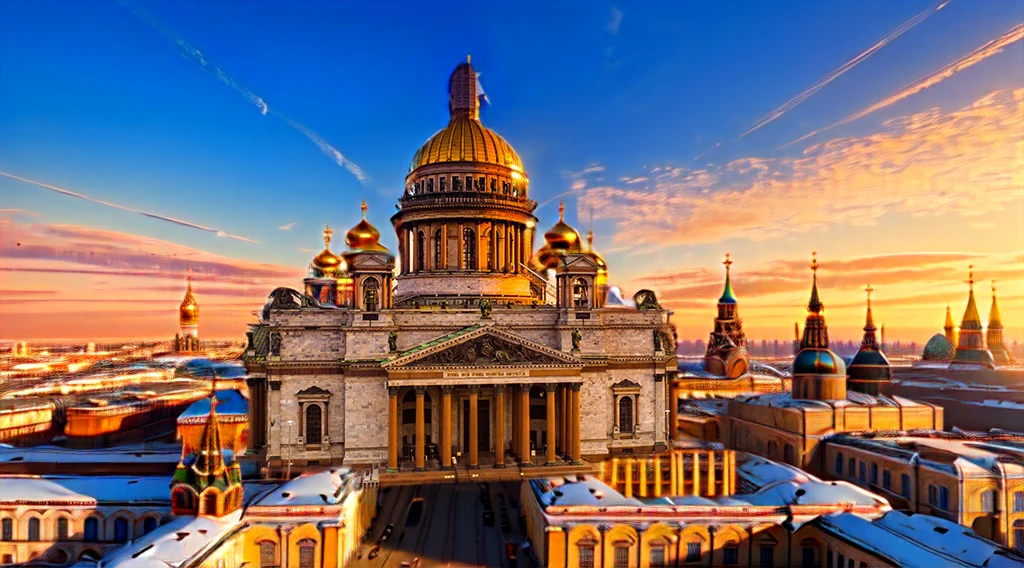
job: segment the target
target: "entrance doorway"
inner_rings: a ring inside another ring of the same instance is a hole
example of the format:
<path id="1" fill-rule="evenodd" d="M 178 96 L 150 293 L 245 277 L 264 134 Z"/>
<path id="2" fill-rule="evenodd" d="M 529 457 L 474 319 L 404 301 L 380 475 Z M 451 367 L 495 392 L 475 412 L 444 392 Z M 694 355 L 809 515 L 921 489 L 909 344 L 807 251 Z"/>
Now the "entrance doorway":
<path id="1" fill-rule="evenodd" d="M 490 424 L 490 400 L 482 398 L 478 400 L 478 414 L 476 418 L 478 426 L 478 452 L 488 452 L 492 451 L 491 445 Z M 462 411 L 462 448 L 463 452 L 469 452 L 469 426 L 470 422 L 469 401 L 463 398 Z"/>

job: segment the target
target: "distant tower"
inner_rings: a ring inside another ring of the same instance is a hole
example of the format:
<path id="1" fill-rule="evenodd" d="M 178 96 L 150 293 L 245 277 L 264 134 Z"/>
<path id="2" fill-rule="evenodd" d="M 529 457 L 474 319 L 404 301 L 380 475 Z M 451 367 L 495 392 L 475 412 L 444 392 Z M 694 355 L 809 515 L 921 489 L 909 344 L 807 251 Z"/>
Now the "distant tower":
<path id="1" fill-rule="evenodd" d="M 191 353 L 200 351 L 198 332 L 199 316 L 199 307 L 192 288 L 192 277 L 190 273 L 187 278 L 187 290 L 179 308 L 179 321 L 180 331 L 175 337 L 175 352 L 182 353 Z"/>
<path id="2" fill-rule="evenodd" d="M 819 266 L 814 252 L 810 266 L 813 272 L 813 284 L 803 336 L 800 345 L 801 349 L 795 358 L 792 367 L 792 398 L 797 399 L 824 400 L 846 400 L 846 370 L 844 361 L 829 349 L 828 333 L 824 315 L 824 306 L 819 298 L 816 275 Z"/>
<path id="3" fill-rule="evenodd" d="M 732 378 L 739 378 L 747 372 L 749 366 L 745 335 L 742 329 L 742 321 L 738 315 L 738 302 L 732 287 L 730 271 L 732 262 L 727 252 L 723 263 L 726 269 L 724 292 L 718 301 L 718 317 L 716 317 L 714 330 L 710 335 L 705 356 L 705 370 L 716 375 Z"/>
<path id="4" fill-rule="evenodd" d="M 869 284 L 865 290 L 867 294 L 867 309 L 863 340 L 860 348 L 848 368 L 848 385 L 851 390 L 873 395 L 879 395 L 883 383 L 888 383 L 891 379 L 891 368 L 888 360 L 882 351 L 875 335 L 876 328 L 874 324 L 870 298 L 873 289 Z"/>
<path id="5" fill-rule="evenodd" d="M 232 453 L 225 456 L 222 448 L 219 425 L 215 409 L 217 401 L 215 387 L 211 389 L 210 410 L 198 448 L 183 444 L 182 457 L 174 473 L 171 484 L 172 512 L 176 515 L 208 516 L 221 517 L 240 508 L 243 494 L 240 468 Z"/>
<path id="6" fill-rule="evenodd" d="M 795 356 L 799 352 L 800 348 L 800 333 L 799 326 L 798 322 L 794 322 L 794 336 L 792 352 Z"/>
<path id="7" fill-rule="evenodd" d="M 1003 327 L 997 302 L 995 281 L 993 280 L 991 285 L 992 293 L 992 302 L 990 310 L 989 319 L 986 335 L 986 341 L 995 363 L 1001 365 L 1007 365 L 1013 363 L 1012 355 L 1003 342 Z"/>
<path id="8" fill-rule="evenodd" d="M 955 354 L 949 367 L 966 366 L 982 366 L 994 369 L 994 362 L 991 352 L 986 348 L 983 334 L 983 330 L 973 291 L 974 278 L 972 264 L 968 281 L 969 287 L 969 296 L 967 306 L 960 327 L 959 340 Z"/>
<path id="9" fill-rule="evenodd" d="M 881 343 L 879 350 L 884 352 L 887 348 L 885 337 L 885 327 L 883 323 L 880 329 Z M 870 300 L 869 302 L 869 316 L 870 314 Z"/>
<path id="10" fill-rule="evenodd" d="M 949 304 L 947 302 L 944 330 L 944 336 L 950 344 L 954 346 L 958 344 L 958 335 L 951 313 Z"/>

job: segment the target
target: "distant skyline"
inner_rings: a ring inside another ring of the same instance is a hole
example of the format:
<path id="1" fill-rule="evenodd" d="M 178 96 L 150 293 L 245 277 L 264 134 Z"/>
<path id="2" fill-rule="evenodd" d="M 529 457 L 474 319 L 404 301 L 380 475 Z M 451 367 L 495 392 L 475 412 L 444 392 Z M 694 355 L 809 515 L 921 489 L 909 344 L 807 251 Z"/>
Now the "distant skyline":
<path id="1" fill-rule="evenodd" d="M 343 233 L 358 221 L 363 198 L 386 247 L 397 248 L 389 221 L 415 149 L 447 122 L 446 80 L 469 52 L 490 100 L 481 118 L 521 154 L 538 204 L 538 237 L 557 220 L 557 199 L 567 199 L 567 220 L 585 234 L 592 218 L 596 249 L 608 259 L 611 281 L 628 295 L 651 288 L 673 310 L 681 338 L 707 338 L 724 277 L 721 259 L 728 251 L 746 334 L 759 339 L 791 340 L 793 322 L 803 322 L 810 285 L 809 254 L 818 251 L 820 288 L 832 337 L 855 340 L 864 322 L 864 285 L 872 284 L 876 323 L 885 323 L 888 337 L 922 343 L 942 328 L 947 302 L 959 324 L 967 298 L 968 265 L 974 265 L 977 306 L 986 324 L 995 279 L 1008 345 L 1024 334 L 1024 0 L 782 3 L 540 3 L 480 5 L 454 1 L 424 4 L 353 3 L 47 2 L 0 2 L 0 302 L 0 340 L 172 338 L 189 268 L 194 271 L 203 338 L 240 338 L 273 287 L 299 287 L 309 261 L 321 248 L 324 223 L 335 229 L 334 251 L 343 249 Z"/>

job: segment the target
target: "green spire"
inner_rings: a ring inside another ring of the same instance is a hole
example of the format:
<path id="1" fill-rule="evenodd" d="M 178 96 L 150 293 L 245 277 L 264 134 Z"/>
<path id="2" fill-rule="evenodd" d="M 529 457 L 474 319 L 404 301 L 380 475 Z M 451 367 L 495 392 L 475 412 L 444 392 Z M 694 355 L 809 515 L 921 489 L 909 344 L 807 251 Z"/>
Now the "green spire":
<path id="1" fill-rule="evenodd" d="M 734 304 L 738 303 L 731 284 L 730 271 L 730 266 L 734 262 L 730 260 L 730 254 L 726 253 L 723 263 L 726 268 L 726 277 L 724 291 L 718 302 L 720 304 Z"/>

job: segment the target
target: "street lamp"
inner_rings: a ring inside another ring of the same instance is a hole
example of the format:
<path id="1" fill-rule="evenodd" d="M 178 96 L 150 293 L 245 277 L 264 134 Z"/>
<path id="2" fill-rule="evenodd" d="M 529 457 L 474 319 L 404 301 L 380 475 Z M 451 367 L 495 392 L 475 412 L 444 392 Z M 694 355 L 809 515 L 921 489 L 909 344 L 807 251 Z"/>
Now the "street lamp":
<path id="1" fill-rule="evenodd" d="M 291 429 L 294 423 L 294 420 L 288 420 L 287 423 L 288 428 L 286 441 L 287 445 L 286 447 L 287 453 L 286 458 L 287 462 L 286 467 L 286 480 L 291 478 L 290 477 L 292 463 L 291 458 Z"/>
<path id="2" fill-rule="evenodd" d="M 671 443 L 672 437 L 673 432 L 671 428 L 671 409 L 665 409 L 666 421 L 666 441 L 669 445 Z"/>

